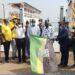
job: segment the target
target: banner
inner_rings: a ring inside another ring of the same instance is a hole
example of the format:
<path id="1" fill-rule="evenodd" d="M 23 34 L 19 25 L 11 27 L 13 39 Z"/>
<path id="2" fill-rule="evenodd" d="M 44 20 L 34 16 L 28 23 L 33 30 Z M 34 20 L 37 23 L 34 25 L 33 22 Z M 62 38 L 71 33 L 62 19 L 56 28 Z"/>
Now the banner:
<path id="1" fill-rule="evenodd" d="M 44 73 L 43 66 L 43 57 L 49 57 L 49 54 L 48 50 L 45 50 L 45 46 L 46 44 L 47 38 L 44 38 L 35 36 L 31 36 L 30 41 L 30 55 L 31 69 L 32 71 L 39 74 L 43 74 Z"/>

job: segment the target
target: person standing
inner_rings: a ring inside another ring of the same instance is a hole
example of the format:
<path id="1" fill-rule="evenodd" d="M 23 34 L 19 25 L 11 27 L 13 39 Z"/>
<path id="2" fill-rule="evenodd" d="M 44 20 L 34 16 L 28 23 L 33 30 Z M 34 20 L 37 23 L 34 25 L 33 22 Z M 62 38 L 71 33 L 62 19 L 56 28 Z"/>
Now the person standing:
<path id="1" fill-rule="evenodd" d="M 5 58 L 5 62 L 10 62 L 8 61 L 9 59 L 9 53 L 10 43 L 12 39 L 11 32 L 10 28 L 9 27 L 8 22 L 5 18 L 3 21 L 2 30 L 2 35 L 3 39 L 2 37 L 4 48 Z"/>
<path id="2" fill-rule="evenodd" d="M 40 29 L 40 36 L 42 36 L 43 26 L 44 28 L 43 21 L 42 19 L 39 19 L 39 24 L 38 25 Z"/>
<path id="3" fill-rule="evenodd" d="M 69 40 L 68 29 L 65 25 L 65 21 L 62 21 L 60 24 L 59 29 L 59 33 L 57 39 L 59 42 L 60 46 L 61 58 L 60 64 L 57 65 L 60 67 L 67 67 L 68 66 L 68 62 L 69 52 Z"/>
<path id="4" fill-rule="evenodd" d="M 0 52 L 1 50 L 2 40 L 2 20 L 0 20 Z M 0 53 L 0 59 L 1 57 L 1 52 Z M 1 60 L 0 60 L 1 63 L 3 61 Z"/>
<path id="5" fill-rule="evenodd" d="M 49 53 L 49 57 L 44 57 L 43 61 L 44 65 L 44 70 L 45 74 L 47 72 L 54 72 L 58 70 L 58 68 L 56 64 L 55 53 L 54 54 L 53 41 L 54 39 L 53 34 L 53 30 L 52 26 L 49 26 L 49 24 L 47 20 L 45 20 L 45 27 L 43 29 L 42 36 L 47 38 L 47 40 L 46 44 L 45 49 L 48 49 Z"/>
<path id="6" fill-rule="evenodd" d="M 71 42 L 73 51 L 74 63 L 71 67 L 74 67 L 75 69 L 75 27 L 73 27 L 73 31 L 72 32 L 71 31 L 72 35 L 71 41 L 72 40 Z"/>
<path id="7" fill-rule="evenodd" d="M 16 32 L 16 44 L 18 52 L 18 63 L 25 62 L 26 62 L 25 55 L 25 26 L 24 28 L 23 24 L 20 23 L 20 19 L 18 19 L 18 24 L 17 24 L 15 32 Z M 21 55 L 21 53 L 22 54 L 22 58 Z M 22 53 L 21 52 L 22 49 Z"/>
<path id="8" fill-rule="evenodd" d="M 2 43 L 2 19 L 0 22 L 0 46 Z M 1 45 L 0 48 L 1 50 Z"/>
<path id="9" fill-rule="evenodd" d="M 36 26 L 35 22 L 36 23 L 34 19 L 32 19 L 30 23 L 30 26 L 28 28 L 27 33 L 29 40 L 29 47 L 30 45 L 30 37 L 33 36 L 40 36 L 40 30 L 39 26 Z M 31 63 L 29 62 L 28 62 L 29 64 Z M 29 49 L 30 51 L 30 46 Z"/>
<path id="10" fill-rule="evenodd" d="M 25 29 L 26 29 L 25 34 L 25 52 L 26 58 L 29 58 L 30 56 L 30 49 L 29 51 L 30 47 L 29 38 L 27 34 L 27 32 L 29 25 L 29 21 L 27 19 Z"/>
<path id="11" fill-rule="evenodd" d="M 15 38 L 16 40 L 16 35 L 15 31 L 16 27 L 15 26 L 17 22 L 17 18 L 15 16 L 12 20 L 12 21 L 9 22 L 9 26 L 11 30 L 12 38 L 11 44 L 12 48 L 12 59 L 15 59 L 17 57 L 17 53 L 16 55 L 17 51 L 16 44 Z"/>

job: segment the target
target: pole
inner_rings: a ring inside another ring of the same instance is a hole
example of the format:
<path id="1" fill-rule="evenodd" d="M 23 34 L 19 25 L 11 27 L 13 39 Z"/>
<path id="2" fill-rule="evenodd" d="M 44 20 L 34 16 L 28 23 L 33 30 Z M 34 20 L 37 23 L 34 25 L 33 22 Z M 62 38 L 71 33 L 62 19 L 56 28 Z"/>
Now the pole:
<path id="1" fill-rule="evenodd" d="M 61 6 L 60 9 L 60 22 L 63 21 L 63 6 Z"/>
<path id="2" fill-rule="evenodd" d="M 23 7 L 20 7 L 20 20 L 21 18 L 20 22 L 21 20 L 21 24 L 22 22 L 24 26 L 24 6 L 24 5 L 23 0 L 20 0 L 20 2 L 23 6 Z"/>
<path id="3" fill-rule="evenodd" d="M 3 17 L 5 20 L 5 6 L 6 5 L 2 4 L 3 8 Z"/>

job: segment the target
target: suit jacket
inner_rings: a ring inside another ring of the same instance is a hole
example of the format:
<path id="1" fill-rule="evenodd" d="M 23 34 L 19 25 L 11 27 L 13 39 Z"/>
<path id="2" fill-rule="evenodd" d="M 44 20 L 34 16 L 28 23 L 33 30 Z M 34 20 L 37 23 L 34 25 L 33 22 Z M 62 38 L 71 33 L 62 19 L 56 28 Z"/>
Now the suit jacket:
<path id="1" fill-rule="evenodd" d="M 68 30 L 69 29 L 65 26 L 61 27 L 59 27 L 59 33 L 57 39 L 61 45 L 62 42 L 63 44 L 68 38 L 69 40 Z"/>

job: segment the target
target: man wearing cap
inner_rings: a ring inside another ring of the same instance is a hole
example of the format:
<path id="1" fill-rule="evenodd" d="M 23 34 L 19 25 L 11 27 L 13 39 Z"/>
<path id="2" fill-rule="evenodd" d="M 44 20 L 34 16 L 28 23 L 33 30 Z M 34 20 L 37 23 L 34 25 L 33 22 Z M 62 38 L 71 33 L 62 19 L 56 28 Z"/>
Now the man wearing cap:
<path id="1" fill-rule="evenodd" d="M 11 30 L 12 35 L 12 39 L 11 43 L 12 47 L 12 59 L 15 59 L 16 57 L 16 51 L 17 51 L 15 39 L 16 39 L 16 35 L 15 31 L 17 20 L 16 16 L 13 16 L 13 17 L 12 21 L 9 22 L 9 26 Z"/>
<path id="2" fill-rule="evenodd" d="M 5 18 L 3 21 L 2 28 L 2 40 L 4 48 L 5 59 L 5 63 L 6 61 L 8 64 L 9 60 L 9 55 L 10 43 L 12 39 L 12 38 L 11 34 L 12 36 L 11 32 L 11 28 L 10 30 L 8 22 Z"/>

